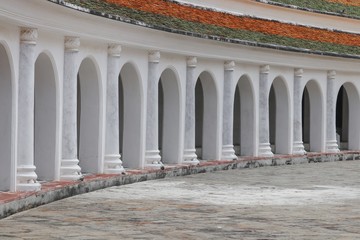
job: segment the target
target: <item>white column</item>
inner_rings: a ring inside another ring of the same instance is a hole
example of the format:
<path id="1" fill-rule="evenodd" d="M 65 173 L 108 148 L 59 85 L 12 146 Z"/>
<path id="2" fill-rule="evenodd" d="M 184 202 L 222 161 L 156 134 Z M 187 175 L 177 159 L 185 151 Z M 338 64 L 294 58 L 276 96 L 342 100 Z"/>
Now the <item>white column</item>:
<path id="1" fill-rule="evenodd" d="M 269 85 L 269 81 L 268 77 L 270 69 L 270 65 L 265 65 L 260 67 L 259 90 L 259 143 L 258 156 L 273 156 L 270 145 L 269 140 Z"/>
<path id="2" fill-rule="evenodd" d="M 226 61 L 224 65 L 224 78 L 223 101 L 223 118 L 222 151 L 222 159 L 231 159 L 235 160 L 238 158 L 235 154 L 233 143 L 233 118 L 234 110 L 233 112 L 234 104 L 234 97 L 232 89 L 233 85 L 234 77 L 234 71 L 235 65 L 234 61 Z"/>
<path id="3" fill-rule="evenodd" d="M 81 170 L 79 165 L 77 143 L 77 78 L 78 70 L 76 61 L 80 45 L 80 39 L 76 37 L 65 37 L 64 69 L 63 90 L 63 112 L 62 135 L 62 154 L 60 174 L 60 178 L 63 180 L 76 180 L 82 177 Z"/>
<path id="4" fill-rule="evenodd" d="M 148 68 L 148 72 L 147 95 L 147 105 L 146 128 L 146 142 L 145 163 L 145 167 L 159 168 L 163 168 L 163 163 L 161 162 L 161 158 L 159 149 L 158 144 L 158 123 L 159 125 L 158 116 L 158 81 L 159 83 L 158 74 L 158 67 L 160 59 L 160 51 L 149 51 Z"/>
<path id="5" fill-rule="evenodd" d="M 302 155 L 306 153 L 302 140 L 302 98 L 303 92 L 301 88 L 301 84 L 303 73 L 303 69 L 295 69 L 294 72 L 294 104 L 293 129 L 293 154 L 298 154 Z"/>
<path id="6" fill-rule="evenodd" d="M 104 173 L 111 174 L 119 174 L 125 171 L 122 165 L 121 157 L 119 149 L 119 73 L 120 63 L 121 45 L 115 44 L 110 44 L 108 47 L 107 76 L 106 104 L 106 131 L 105 146 L 104 169 Z"/>
<path id="7" fill-rule="evenodd" d="M 37 181 L 37 176 L 35 172 L 36 167 L 34 165 L 34 85 L 35 49 L 38 36 L 37 29 L 29 28 L 21 28 L 20 33 L 20 43 L 19 66 L 18 100 L 18 121 L 17 154 L 17 176 L 16 191 L 32 191 L 40 190 L 41 186 Z"/>
<path id="8" fill-rule="evenodd" d="M 197 57 L 187 57 L 186 81 L 186 87 L 185 122 L 184 146 L 183 163 L 196 165 L 199 164 L 199 160 L 197 158 L 195 146 L 195 86 L 197 80 L 195 74 L 195 70 L 197 63 Z"/>
<path id="9" fill-rule="evenodd" d="M 327 76 L 327 102 L 326 123 L 326 152 L 339 152 L 339 150 L 336 138 L 336 101 L 337 95 L 334 88 L 336 73 L 336 71 L 328 71 Z"/>

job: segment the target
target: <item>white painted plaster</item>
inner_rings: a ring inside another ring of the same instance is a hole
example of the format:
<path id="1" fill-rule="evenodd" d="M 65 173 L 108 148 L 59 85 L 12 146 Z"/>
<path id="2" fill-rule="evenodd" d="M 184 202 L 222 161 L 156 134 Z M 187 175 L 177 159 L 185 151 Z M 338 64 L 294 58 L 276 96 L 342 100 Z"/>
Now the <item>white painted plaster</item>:
<path id="1" fill-rule="evenodd" d="M 348 138 L 347 149 L 360 150 L 359 97 L 359 60 L 282 51 L 252 47 L 178 35 L 113 21 L 68 9 L 46 1 L 26 1 L 15 0 L 2 3 L 0 11 L 1 75 L 0 89 L 1 111 L 7 113 L 0 116 L 1 145 L 0 176 L 6 176 L 0 183 L 1 190 L 17 190 L 16 178 L 36 180 L 35 172 L 39 173 L 40 179 L 81 179 L 80 164 L 84 172 L 99 173 L 122 172 L 120 154 L 125 168 L 144 168 L 146 164 L 145 150 L 157 151 L 165 164 L 186 163 L 199 164 L 195 151 L 196 141 L 198 145 L 199 159 L 221 159 L 223 150 L 236 143 L 239 155 L 262 155 L 271 156 L 269 130 L 269 93 L 272 85 L 277 99 L 273 113 L 275 153 L 296 153 L 296 144 L 304 139 L 300 129 L 301 109 L 299 104 L 305 87 L 309 93 L 309 150 L 317 152 L 333 151 L 336 143 L 335 127 L 336 95 L 342 85 L 348 94 L 348 116 L 344 114 L 344 120 L 348 119 Z M 19 25 L 38 29 L 38 38 L 31 34 L 20 45 Z M 200 91 L 202 104 L 196 111 L 195 83 L 201 83 Z M 121 57 L 109 50 L 108 45 L 121 45 Z M 224 70 L 224 62 L 230 59 L 234 62 L 233 70 Z M 301 80 L 294 77 L 294 68 L 303 68 Z M 162 54 L 157 64 L 156 55 L 149 57 L 149 48 Z M 80 77 L 80 99 L 77 98 L 77 73 Z M 163 89 L 162 101 L 158 100 L 159 82 Z M 238 108 L 237 118 L 230 117 L 233 112 L 233 104 Z M 34 89 L 33 76 L 43 83 Z M 49 114 L 43 114 L 37 107 L 49 109 Z M 162 108 L 161 119 L 155 108 Z M 196 123 L 194 118 L 201 115 L 203 119 Z M 234 97 L 236 88 L 239 96 L 235 103 Z M 69 39 L 64 43 L 65 36 L 76 36 Z M 336 79 L 333 72 L 326 73 L 330 69 L 336 71 Z M 76 138 L 79 124 L 80 138 Z M 39 149 L 38 141 L 45 145 Z M 77 111 L 81 115 L 77 123 Z M 21 186 L 18 190 L 30 190 Z M 79 153 L 77 146 L 78 139 L 80 144 Z M 113 171 L 108 168 L 111 161 Z M 38 152 L 45 155 L 38 158 Z M 45 147 L 46 151 L 36 151 Z M 23 172 L 23 177 L 16 172 Z"/>
<path id="2" fill-rule="evenodd" d="M 326 124 L 327 128 L 326 129 L 326 151 L 329 152 L 337 152 L 339 151 L 337 142 L 336 137 L 336 127 L 335 123 L 336 117 L 336 95 L 337 95 L 334 88 L 335 88 L 334 84 L 336 76 L 336 71 L 332 70 L 331 70 L 327 72 L 327 105 Z"/>
<path id="3" fill-rule="evenodd" d="M 122 164 L 119 146 L 120 146 L 120 140 L 119 119 L 120 115 L 119 108 L 119 82 L 118 75 L 120 64 L 121 45 L 110 45 L 108 48 L 107 73 L 106 100 L 106 126 L 105 145 L 104 168 L 104 173 L 121 173 L 125 171 Z"/>
<path id="4" fill-rule="evenodd" d="M 301 82 L 303 73 L 303 69 L 294 69 L 294 90 L 293 95 L 294 101 L 293 108 L 294 106 L 293 112 L 294 110 L 293 131 L 294 129 L 293 138 L 293 154 L 301 154 L 299 155 L 305 154 L 304 145 L 303 146 L 302 135 L 302 93 Z"/>
<path id="5" fill-rule="evenodd" d="M 145 163 L 145 167 L 160 168 L 163 166 L 161 159 L 158 143 L 159 143 L 158 129 L 159 127 L 158 110 L 159 104 L 158 95 L 159 97 L 158 88 L 158 64 L 160 60 L 160 51 L 149 51 L 148 74 L 147 97 L 147 104 L 146 127 L 146 142 Z"/>
<path id="6" fill-rule="evenodd" d="M 62 155 L 60 171 L 60 179 L 68 180 L 79 179 L 81 176 L 81 169 L 79 165 L 78 155 L 77 138 L 77 77 L 78 69 L 77 64 L 78 54 L 78 50 L 80 46 L 80 42 L 79 38 L 67 37 L 65 39 L 64 68 L 63 91 L 63 115 L 62 128 Z"/>
<path id="7" fill-rule="evenodd" d="M 197 58 L 192 56 L 186 59 L 187 63 L 186 82 L 186 89 L 185 118 L 184 153 L 184 158 L 183 163 L 189 163 L 198 164 L 198 162 L 195 147 L 195 87 L 196 83 L 195 68 L 197 64 Z"/>
<path id="8" fill-rule="evenodd" d="M 232 159 L 234 160 L 238 158 L 235 154 L 233 143 L 233 130 L 234 124 L 233 120 L 234 110 L 233 111 L 234 105 L 234 97 L 232 89 L 234 78 L 234 69 L 235 65 L 234 61 L 229 61 L 224 63 L 224 82 L 223 105 L 223 119 L 222 142 L 222 154 L 221 159 Z"/>
<path id="9" fill-rule="evenodd" d="M 270 140 L 269 135 L 269 102 L 268 93 L 269 81 L 268 77 L 270 69 L 269 65 L 265 65 L 260 67 L 259 88 L 259 145 L 258 156 L 272 156 L 273 154 L 271 150 L 269 140 Z"/>
<path id="10" fill-rule="evenodd" d="M 37 181 L 37 176 L 35 172 L 34 157 L 34 77 L 35 53 L 35 47 L 38 34 L 36 29 L 30 28 L 22 28 L 20 31 L 20 47 L 19 70 L 18 107 L 18 143 L 17 176 L 17 190 L 23 191 L 36 190 L 40 190 L 40 185 Z"/>

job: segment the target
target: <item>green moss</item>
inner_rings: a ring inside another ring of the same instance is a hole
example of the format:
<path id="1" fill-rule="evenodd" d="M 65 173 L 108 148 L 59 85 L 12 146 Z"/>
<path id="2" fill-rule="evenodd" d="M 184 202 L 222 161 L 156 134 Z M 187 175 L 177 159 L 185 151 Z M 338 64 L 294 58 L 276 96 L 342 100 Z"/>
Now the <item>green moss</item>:
<path id="1" fill-rule="evenodd" d="M 297 6 L 304 8 L 306 8 L 321 11 L 330 12 L 334 13 L 341 14 L 353 17 L 360 17 L 360 7 L 347 5 L 338 3 L 333 3 L 323 0 L 271 0 L 274 2 L 280 3 Z"/>
<path id="2" fill-rule="evenodd" d="M 258 32 L 232 29 L 213 25 L 187 21 L 181 19 L 145 12 L 110 4 L 104 1 L 92 0 L 83 1 L 75 0 L 67 0 L 67 2 L 99 12 L 105 12 L 109 14 L 121 16 L 121 17 L 142 22 L 152 26 L 169 28 L 184 31 L 201 34 L 226 38 L 236 40 L 249 41 L 264 44 L 269 44 L 300 48 L 324 52 L 345 54 L 356 55 L 360 55 L 360 47 L 350 46 L 312 41 L 292 38 L 275 35 L 266 34 Z"/>

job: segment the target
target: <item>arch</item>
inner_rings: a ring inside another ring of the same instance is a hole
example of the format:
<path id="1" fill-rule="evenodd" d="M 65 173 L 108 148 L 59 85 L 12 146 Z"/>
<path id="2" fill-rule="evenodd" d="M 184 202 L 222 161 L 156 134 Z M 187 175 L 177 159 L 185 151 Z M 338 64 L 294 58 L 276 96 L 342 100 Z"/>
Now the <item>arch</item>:
<path id="1" fill-rule="evenodd" d="M 12 146 L 11 142 L 12 140 L 12 99 L 12 90 L 13 86 L 12 79 L 12 74 L 9 56 L 6 49 L 4 45 L 0 43 L 0 112 L 3 114 L 0 114 L 0 180 L 0 191 L 6 191 L 11 189 L 13 175 L 12 172 L 12 156 L 11 152 Z"/>
<path id="2" fill-rule="evenodd" d="M 95 173 L 99 172 L 99 162 L 101 158 L 100 149 L 101 134 L 100 133 L 100 119 L 101 113 L 100 109 L 101 97 L 101 84 L 98 68 L 94 60 L 88 57 L 81 62 L 78 73 L 78 95 L 77 99 L 78 133 L 78 156 L 83 173 Z"/>
<path id="3" fill-rule="evenodd" d="M 56 165 L 57 131 L 56 133 L 58 119 L 57 114 L 57 97 L 55 73 L 51 58 L 45 53 L 41 53 L 36 60 L 35 65 L 34 105 L 34 162 L 36 167 L 36 171 L 39 180 L 51 180 L 55 179 Z"/>
<path id="4" fill-rule="evenodd" d="M 270 142 L 272 149 L 274 153 L 285 154 L 289 154 L 291 149 L 290 130 L 290 112 L 289 95 L 288 88 L 285 81 L 282 77 L 276 77 L 271 86 L 269 96 L 269 124 Z"/>
<path id="5" fill-rule="evenodd" d="M 336 110 L 336 130 L 338 137 L 338 142 L 340 149 L 359 150 L 360 148 L 360 135 L 359 137 L 360 129 L 360 124 L 357 122 L 360 116 L 360 112 L 359 108 L 360 102 L 359 94 L 355 86 L 351 83 L 347 82 L 340 87 L 337 97 Z"/>
<path id="6" fill-rule="evenodd" d="M 234 116 L 233 139 L 235 151 L 237 155 L 249 156 L 254 155 L 255 137 L 255 108 L 254 91 L 251 80 L 247 75 L 241 76 L 236 85 L 234 97 Z"/>
<path id="7" fill-rule="evenodd" d="M 311 80 L 306 83 L 303 91 L 302 104 L 302 120 L 303 140 L 304 146 L 306 151 L 317 152 L 321 152 L 323 149 L 323 139 L 324 131 L 322 126 L 323 124 L 323 99 L 321 90 L 319 84 L 315 80 Z"/>
<path id="8" fill-rule="evenodd" d="M 208 159 L 216 159 L 217 155 L 218 143 L 217 145 L 218 137 L 217 130 L 218 126 L 218 122 L 217 118 L 218 114 L 218 96 L 214 79 L 209 72 L 205 71 L 200 74 L 197 81 L 195 89 L 195 144 L 197 151 L 197 156 L 201 159 L 207 160 Z"/>
<path id="9" fill-rule="evenodd" d="M 162 72 L 159 83 L 159 142 L 160 154 L 164 163 L 181 163 L 181 145 L 180 138 L 181 134 L 180 123 L 180 114 L 181 106 L 180 95 L 181 97 L 179 78 L 177 74 L 172 69 L 168 68 Z"/>
<path id="10" fill-rule="evenodd" d="M 126 63 L 121 69 L 119 77 L 119 109 L 120 149 L 124 167 L 129 168 L 143 168 L 143 151 L 142 147 L 143 131 L 142 123 L 143 119 L 143 95 L 140 75 L 135 65 L 131 63 Z"/>

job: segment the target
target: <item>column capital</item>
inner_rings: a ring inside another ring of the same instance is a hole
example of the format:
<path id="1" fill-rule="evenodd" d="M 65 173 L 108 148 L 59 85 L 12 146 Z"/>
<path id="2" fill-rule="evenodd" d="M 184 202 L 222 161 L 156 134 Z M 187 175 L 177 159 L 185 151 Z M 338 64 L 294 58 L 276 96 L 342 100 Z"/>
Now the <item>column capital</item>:
<path id="1" fill-rule="evenodd" d="M 331 70 L 327 71 L 327 78 L 330 79 L 335 79 L 336 75 L 336 71 L 334 70 Z"/>
<path id="2" fill-rule="evenodd" d="M 160 59 L 161 56 L 160 51 L 156 50 L 153 50 L 149 51 L 148 57 L 148 61 L 152 63 L 159 63 Z"/>
<path id="3" fill-rule="evenodd" d="M 269 74 L 270 70 L 270 66 L 268 65 L 264 65 L 260 66 L 260 73 L 265 74 Z"/>
<path id="4" fill-rule="evenodd" d="M 190 67 L 195 68 L 197 65 L 197 57 L 193 56 L 189 56 L 186 58 L 187 66 L 188 67 Z"/>
<path id="5" fill-rule="evenodd" d="M 303 76 L 304 70 L 301 68 L 295 68 L 294 71 L 294 76 L 297 77 L 302 77 Z"/>
<path id="6" fill-rule="evenodd" d="M 65 51 L 68 52 L 77 52 L 79 51 L 80 43 L 80 39 L 79 37 L 67 36 L 66 36 L 64 41 Z"/>
<path id="7" fill-rule="evenodd" d="M 38 30 L 35 28 L 31 28 L 21 27 L 20 30 L 20 42 L 22 43 L 35 45 L 38 38 Z"/>
<path id="8" fill-rule="evenodd" d="M 114 57 L 119 57 L 121 56 L 122 46 L 119 44 L 109 44 L 108 47 L 108 55 Z"/>
<path id="9" fill-rule="evenodd" d="M 225 71 L 234 71 L 235 66 L 235 62 L 231 60 L 227 61 L 224 62 L 224 67 Z"/>

